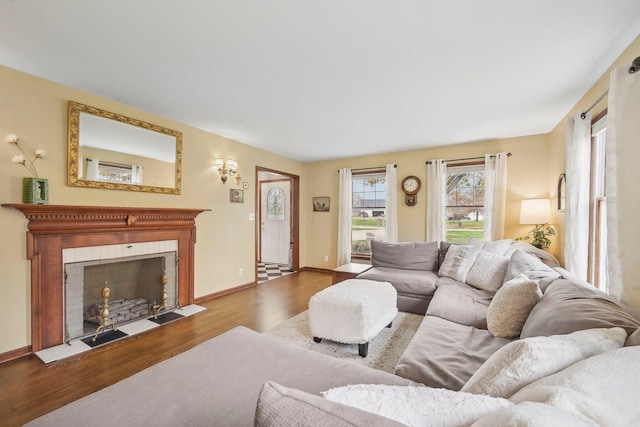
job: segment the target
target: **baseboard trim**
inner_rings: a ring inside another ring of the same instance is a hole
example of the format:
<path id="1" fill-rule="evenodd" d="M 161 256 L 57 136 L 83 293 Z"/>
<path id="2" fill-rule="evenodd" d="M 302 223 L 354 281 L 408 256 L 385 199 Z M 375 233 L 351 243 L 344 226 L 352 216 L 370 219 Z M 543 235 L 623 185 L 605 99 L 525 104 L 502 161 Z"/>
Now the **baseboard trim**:
<path id="1" fill-rule="evenodd" d="M 14 360 L 24 356 L 32 354 L 32 346 L 29 345 L 24 347 L 13 350 L 0 354 L 0 364 Z"/>
<path id="2" fill-rule="evenodd" d="M 256 285 L 256 280 L 239 286 L 227 289 L 210 294 L 194 298 L 194 303 L 197 304 L 213 299 L 237 292 L 257 286 Z"/>
<path id="3" fill-rule="evenodd" d="M 303 267 L 298 271 L 309 271 L 325 273 L 332 273 L 332 269 L 321 268 L 313 267 Z"/>

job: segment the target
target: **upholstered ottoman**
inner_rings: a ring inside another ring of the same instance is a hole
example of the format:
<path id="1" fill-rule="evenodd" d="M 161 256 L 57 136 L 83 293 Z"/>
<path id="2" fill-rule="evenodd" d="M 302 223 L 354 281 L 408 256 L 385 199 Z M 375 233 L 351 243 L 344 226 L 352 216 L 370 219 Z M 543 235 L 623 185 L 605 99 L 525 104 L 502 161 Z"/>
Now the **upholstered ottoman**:
<path id="1" fill-rule="evenodd" d="M 380 333 L 385 326 L 390 327 L 398 311 L 396 306 L 397 292 L 391 283 L 359 279 L 349 279 L 318 292 L 309 301 L 309 317 L 310 329 L 315 342 L 320 342 L 322 338 L 347 344 L 358 344 L 359 355 L 365 358 L 368 352 L 368 344 L 370 340 Z"/>

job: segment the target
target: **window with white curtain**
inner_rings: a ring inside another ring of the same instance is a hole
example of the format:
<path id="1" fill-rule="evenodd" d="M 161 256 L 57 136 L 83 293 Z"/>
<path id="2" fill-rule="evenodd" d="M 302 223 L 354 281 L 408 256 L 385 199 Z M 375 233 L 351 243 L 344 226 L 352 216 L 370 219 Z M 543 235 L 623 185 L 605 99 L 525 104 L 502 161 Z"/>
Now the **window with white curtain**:
<path id="1" fill-rule="evenodd" d="M 460 243 L 465 243 L 472 237 L 483 238 L 484 234 L 483 227 L 484 223 L 485 185 L 485 170 L 484 161 L 472 164 L 447 166 L 446 173 L 446 241 Z"/>
<path id="2" fill-rule="evenodd" d="M 590 215 L 589 260 L 588 281 L 603 291 L 608 292 L 606 268 L 607 254 L 607 226 L 605 170 L 606 166 L 605 146 L 606 140 L 606 115 L 593 123 L 591 134 L 591 172 L 590 195 Z"/>
<path id="3" fill-rule="evenodd" d="M 379 172 L 353 173 L 352 178 L 352 225 L 351 229 L 352 251 L 352 257 L 371 257 L 370 242 L 374 240 L 385 240 L 386 202 L 387 185 L 386 180 L 386 174 L 384 170 Z"/>

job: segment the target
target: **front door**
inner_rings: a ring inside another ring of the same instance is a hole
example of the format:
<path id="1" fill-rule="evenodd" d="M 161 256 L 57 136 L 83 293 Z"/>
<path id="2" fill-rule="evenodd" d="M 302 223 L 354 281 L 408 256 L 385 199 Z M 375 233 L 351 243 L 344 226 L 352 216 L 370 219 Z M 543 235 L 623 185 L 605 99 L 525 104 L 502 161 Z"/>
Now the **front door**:
<path id="1" fill-rule="evenodd" d="M 260 185 L 261 201 L 261 236 L 260 240 L 261 244 L 261 262 L 268 263 L 283 264 L 287 265 L 291 263 L 290 255 L 291 239 L 291 182 L 289 178 L 266 181 L 261 181 Z"/>

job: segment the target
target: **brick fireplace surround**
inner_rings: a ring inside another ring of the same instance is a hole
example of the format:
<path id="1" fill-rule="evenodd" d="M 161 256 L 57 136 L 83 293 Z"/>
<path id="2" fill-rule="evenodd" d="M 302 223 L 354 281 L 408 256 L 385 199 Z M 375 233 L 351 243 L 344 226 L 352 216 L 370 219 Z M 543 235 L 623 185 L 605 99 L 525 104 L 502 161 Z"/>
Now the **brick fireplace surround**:
<path id="1" fill-rule="evenodd" d="M 26 236 L 27 258 L 31 260 L 31 335 L 33 352 L 61 344 L 63 340 L 63 249 L 83 247 L 169 240 L 178 240 L 178 300 L 183 307 L 194 302 L 194 256 L 196 237 L 195 217 L 208 209 L 146 208 L 23 204 L 2 204 L 3 207 L 14 208 L 23 213 L 29 221 Z"/>

